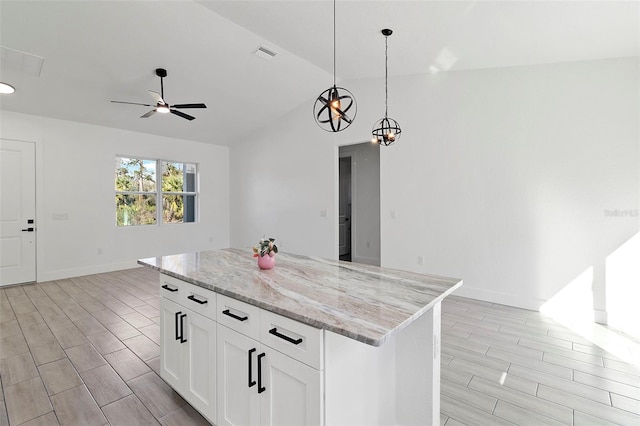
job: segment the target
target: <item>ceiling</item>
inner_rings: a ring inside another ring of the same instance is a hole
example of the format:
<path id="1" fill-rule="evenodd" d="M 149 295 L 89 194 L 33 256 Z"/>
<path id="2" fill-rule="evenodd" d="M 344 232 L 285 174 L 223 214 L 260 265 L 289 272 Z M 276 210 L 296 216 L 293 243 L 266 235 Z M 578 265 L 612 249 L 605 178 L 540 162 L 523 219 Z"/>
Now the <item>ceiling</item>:
<path id="1" fill-rule="evenodd" d="M 286 115 L 291 110 L 307 103 L 311 112 L 314 98 L 333 83 L 332 0 L 265 1 L 180 0 L 166 1 L 0 1 L 0 43 L 4 53 L 18 51 L 44 58 L 39 74 L 5 58 L 0 65 L 0 80 L 16 86 L 17 93 L 0 97 L 1 109 L 227 146 Z M 403 75 L 631 56 L 639 56 L 640 3 L 636 1 L 361 1 L 337 0 L 337 81 L 384 76 L 384 39 L 380 32 L 383 27 L 395 30 L 389 41 L 389 75 Z M 160 66 L 169 70 L 164 82 L 165 99 L 171 104 L 205 102 L 208 109 L 184 111 L 196 116 L 194 121 L 158 114 L 146 119 L 138 118 L 151 108 L 141 106 L 113 104 L 109 100 L 154 103 L 146 90 L 160 91 L 159 80 L 153 71 Z M 251 54 L 260 45 L 278 53 L 270 62 Z"/>

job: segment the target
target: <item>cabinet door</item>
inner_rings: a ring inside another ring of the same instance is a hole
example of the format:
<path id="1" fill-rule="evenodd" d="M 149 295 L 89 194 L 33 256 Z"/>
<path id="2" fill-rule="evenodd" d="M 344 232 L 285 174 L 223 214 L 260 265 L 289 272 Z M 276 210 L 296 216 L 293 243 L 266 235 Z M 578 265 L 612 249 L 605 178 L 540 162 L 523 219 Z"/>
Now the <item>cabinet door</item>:
<path id="1" fill-rule="evenodd" d="M 161 329 L 160 374 L 163 379 L 176 390 L 181 389 L 183 377 L 182 371 L 184 362 L 184 345 L 180 342 L 184 339 L 180 339 L 181 333 L 185 319 L 185 309 L 179 305 L 165 298 L 161 298 Z"/>
<path id="2" fill-rule="evenodd" d="M 261 359 L 262 380 L 265 391 L 260 395 L 261 425 L 286 426 L 313 425 L 320 425 L 323 421 L 322 406 L 322 389 L 321 372 L 268 347 L 264 347 L 266 355 Z"/>
<path id="3" fill-rule="evenodd" d="M 258 342 L 224 326 L 218 324 L 217 355 L 218 361 L 217 365 L 218 399 L 217 409 L 218 413 L 217 426 L 228 425 L 260 425 L 259 417 L 260 413 L 259 397 L 257 383 L 257 356 L 260 352 L 260 346 Z"/>
<path id="4" fill-rule="evenodd" d="M 186 349 L 184 378 L 182 392 L 187 401 L 213 423 L 216 419 L 216 323 L 209 319 L 190 310 L 186 310 L 187 315 L 186 319 L 184 337 Z"/>

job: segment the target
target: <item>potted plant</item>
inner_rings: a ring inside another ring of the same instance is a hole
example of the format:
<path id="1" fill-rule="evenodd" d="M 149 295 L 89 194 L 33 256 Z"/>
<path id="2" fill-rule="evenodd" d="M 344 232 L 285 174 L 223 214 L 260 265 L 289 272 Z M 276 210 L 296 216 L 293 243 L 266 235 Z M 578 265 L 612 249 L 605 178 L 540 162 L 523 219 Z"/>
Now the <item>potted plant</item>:
<path id="1" fill-rule="evenodd" d="M 253 256 L 258 258 L 258 266 L 262 269 L 272 269 L 275 265 L 275 255 L 279 252 L 274 238 L 264 238 L 259 241 L 258 246 L 253 247 Z"/>

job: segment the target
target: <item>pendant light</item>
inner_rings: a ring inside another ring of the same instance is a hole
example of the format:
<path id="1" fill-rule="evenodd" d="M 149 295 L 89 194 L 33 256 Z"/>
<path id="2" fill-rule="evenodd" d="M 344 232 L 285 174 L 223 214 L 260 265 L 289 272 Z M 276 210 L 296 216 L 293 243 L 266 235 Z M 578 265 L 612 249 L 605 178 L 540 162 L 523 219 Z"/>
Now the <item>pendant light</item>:
<path id="1" fill-rule="evenodd" d="M 313 113 L 316 122 L 323 130 L 331 132 L 338 132 L 345 129 L 351 125 L 355 118 L 357 111 L 357 105 L 354 96 L 346 89 L 336 86 L 336 0 L 334 0 L 333 5 L 333 68 L 334 82 L 333 86 L 320 94 L 315 101 Z"/>
<path id="2" fill-rule="evenodd" d="M 388 117 L 388 66 L 388 37 L 394 32 L 389 29 L 384 29 L 380 32 L 385 36 L 385 117 L 375 122 L 372 132 L 372 142 L 380 144 L 380 145 L 389 146 L 400 138 L 401 130 L 399 123 L 395 120 Z"/>

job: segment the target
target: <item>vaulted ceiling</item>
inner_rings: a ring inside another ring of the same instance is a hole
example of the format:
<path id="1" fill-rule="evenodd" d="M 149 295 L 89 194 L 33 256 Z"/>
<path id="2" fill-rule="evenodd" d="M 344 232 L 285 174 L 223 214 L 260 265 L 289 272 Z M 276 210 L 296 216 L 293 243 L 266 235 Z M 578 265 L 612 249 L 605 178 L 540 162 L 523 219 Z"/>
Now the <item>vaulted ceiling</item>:
<path id="1" fill-rule="evenodd" d="M 314 98 L 333 83 L 333 4 L 332 0 L 252 1 L 175 0 L 171 1 L 0 1 L 0 45 L 2 49 L 0 80 L 16 86 L 16 94 L 0 98 L 1 109 L 179 138 L 226 145 L 281 118 L 298 106 L 308 104 L 310 115 Z M 384 76 L 384 40 L 379 30 L 391 27 L 389 70 L 390 76 L 633 56 L 639 56 L 640 4 L 635 1 L 383 1 L 337 0 L 337 75 L 339 81 Z M 147 91 L 160 89 L 154 70 L 159 67 L 169 70 L 164 82 L 165 98 L 171 104 L 205 102 L 208 109 L 187 111 L 197 118 L 191 122 L 172 115 L 139 118 L 149 107 L 113 104 L 110 100 L 153 103 Z M 261 45 L 278 54 L 268 61 L 251 53 Z M 39 70 L 36 61 L 43 58 Z"/>

